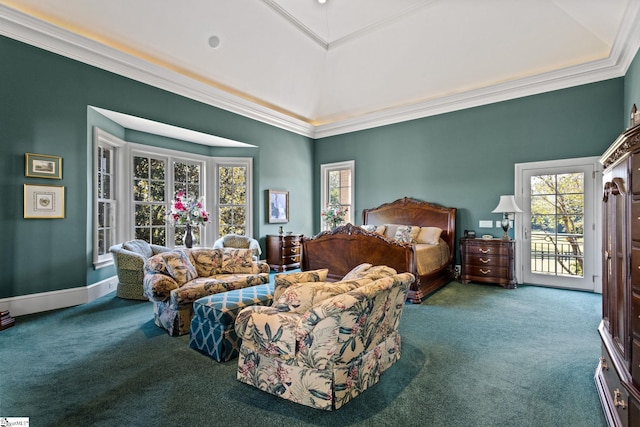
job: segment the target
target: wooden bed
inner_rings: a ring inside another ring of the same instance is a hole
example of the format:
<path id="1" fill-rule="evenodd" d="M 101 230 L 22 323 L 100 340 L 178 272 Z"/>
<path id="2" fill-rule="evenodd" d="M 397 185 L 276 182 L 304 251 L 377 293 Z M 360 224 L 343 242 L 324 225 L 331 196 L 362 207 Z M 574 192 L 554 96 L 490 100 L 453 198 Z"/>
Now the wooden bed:
<path id="1" fill-rule="evenodd" d="M 412 243 L 401 243 L 351 224 L 344 225 L 330 231 L 325 231 L 313 237 L 303 239 L 302 266 L 303 271 L 325 268 L 329 269 L 328 280 L 339 280 L 356 266 L 366 262 L 375 265 L 386 265 L 395 269 L 399 272 L 411 272 L 417 278 L 409 291 L 408 300 L 418 304 L 427 295 L 435 291 L 453 279 L 455 256 L 455 226 L 456 208 L 448 208 L 406 197 L 377 207 L 363 210 L 363 225 L 403 224 L 424 227 L 438 227 L 443 230 L 440 237 L 448 246 L 448 258 L 442 267 L 420 276 L 416 263 L 416 245 Z"/>

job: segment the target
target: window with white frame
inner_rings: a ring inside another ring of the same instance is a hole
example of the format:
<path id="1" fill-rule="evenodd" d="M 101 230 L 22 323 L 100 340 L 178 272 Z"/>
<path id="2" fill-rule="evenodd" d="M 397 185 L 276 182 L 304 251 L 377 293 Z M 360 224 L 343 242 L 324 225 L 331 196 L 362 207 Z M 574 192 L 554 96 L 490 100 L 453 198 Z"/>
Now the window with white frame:
<path id="1" fill-rule="evenodd" d="M 250 191 L 249 182 L 250 184 L 251 159 L 231 159 L 227 160 L 219 159 L 216 167 L 217 173 L 217 207 L 218 229 L 218 238 L 228 234 L 237 234 L 244 235 L 251 228 L 248 214 L 249 210 Z"/>
<path id="2" fill-rule="evenodd" d="M 354 215 L 353 210 L 355 198 L 354 188 L 355 166 L 355 161 L 344 161 L 346 162 L 330 163 L 321 165 L 321 190 L 322 204 L 321 209 L 326 210 L 327 208 L 340 206 L 347 209 L 347 214 L 344 222 L 354 223 Z M 323 227 L 327 225 L 323 224 Z"/>
<path id="3" fill-rule="evenodd" d="M 193 232 L 197 246 L 213 245 L 213 240 L 227 233 L 250 234 L 252 230 L 251 187 L 252 158 L 214 158 L 125 142 L 98 129 L 95 135 L 95 195 L 94 199 L 96 213 L 94 247 L 94 263 L 99 266 L 98 258 L 103 257 L 103 264 L 112 263 L 108 249 L 113 244 L 134 238 L 169 247 L 181 246 L 185 227 L 171 224 L 167 219 L 172 199 L 178 191 L 184 191 L 187 195 L 198 199 L 204 196 L 205 208 L 213 216 L 206 227 L 195 227 Z M 215 178 L 211 185 L 206 185 L 206 170 L 215 171 Z M 119 141 L 120 146 L 106 141 Z M 117 192 L 115 184 L 116 180 L 119 184 Z M 127 164 L 131 167 L 117 167 Z"/>
<path id="4" fill-rule="evenodd" d="M 118 165 L 123 155 L 123 148 L 126 143 L 122 140 L 95 127 L 94 132 L 94 217 L 93 262 L 96 267 L 112 263 L 112 258 L 108 249 L 118 241 L 121 231 L 121 225 L 118 219 L 119 206 L 118 201 L 120 194 L 117 175 Z"/>

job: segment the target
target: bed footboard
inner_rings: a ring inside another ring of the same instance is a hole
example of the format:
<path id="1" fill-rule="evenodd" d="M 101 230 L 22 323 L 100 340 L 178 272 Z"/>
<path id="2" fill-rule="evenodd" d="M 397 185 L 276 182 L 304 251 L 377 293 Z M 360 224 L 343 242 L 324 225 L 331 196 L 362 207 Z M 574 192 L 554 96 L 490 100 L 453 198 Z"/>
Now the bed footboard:
<path id="1" fill-rule="evenodd" d="M 348 224 L 330 231 L 326 231 L 310 238 L 304 238 L 302 243 L 303 247 L 302 266 L 303 271 L 325 268 L 329 268 L 328 279 L 335 281 L 339 280 L 355 267 L 363 263 L 369 263 L 375 265 L 385 265 L 395 269 L 399 273 L 407 272 L 415 274 L 416 269 L 414 264 L 415 256 L 413 246 L 409 244 L 396 242 L 377 234 L 368 232 L 360 227 Z"/>

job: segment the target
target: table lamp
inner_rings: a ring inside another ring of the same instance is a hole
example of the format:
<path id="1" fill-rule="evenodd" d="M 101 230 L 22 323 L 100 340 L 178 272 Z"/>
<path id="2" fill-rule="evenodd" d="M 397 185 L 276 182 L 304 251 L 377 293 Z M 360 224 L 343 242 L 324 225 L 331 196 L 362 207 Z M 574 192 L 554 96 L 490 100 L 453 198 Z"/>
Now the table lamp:
<path id="1" fill-rule="evenodd" d="M 503 218 L 501 222 L 501 225 L 504 231 L 503 240 L 509 240 L 508 232 L 510 225 L 509 215 L 516 213 L 521 213 L 522 211 L 516 203 L 514 195 L 501 195 L 500 200 L 498 206 L 491 213 L 503 213 Z"/>

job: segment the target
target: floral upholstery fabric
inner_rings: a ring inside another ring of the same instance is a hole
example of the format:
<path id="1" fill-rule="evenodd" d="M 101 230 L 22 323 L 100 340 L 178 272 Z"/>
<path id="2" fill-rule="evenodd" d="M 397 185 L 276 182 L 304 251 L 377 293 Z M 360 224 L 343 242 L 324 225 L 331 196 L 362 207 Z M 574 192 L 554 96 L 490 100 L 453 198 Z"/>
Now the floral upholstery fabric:
<path id="1" fill-rule="evenodd" d="M 278 299 L 286 289 L 295 284 L 302 283 L 317 282 L 321 282 L 325 281 L 328 273 L 328 269 L 316 270 L 293 273 L 286 273 L 276 274 L 274 277 L 274 300 Z"/>
<path id="2" fill-rule="evenodd" d="M 420 232 L 420 227 L 414 226 L 408 226 L 402 225 L 397 227 L 394 238 L 396 241 L 406 243 L 414 243 Z"/>
<path id="3" fill-rule="evenodd" d="M 391 267 L 385 266 L 373 266 L 367 263 L 364 263 L 357 266 L 344 276 L 341 280 L 344 281 L 352 280 L 362 278 L 369 278 L 373 280 L 376 280 L 383 277 L 396 275 L 397 271 Z"/>
<path id="4" fill-rule="evenodd" d="M 280 312 L 286 312 L 303 313 L 317 303 L 323 300 L 336 295 L 350 291 L 358 287 L 371 282 L 371 279 L 366 278 L 352 281 L 343 281 L 336 283 L 328 283 L 324 282 L 296 284 L 288 288 L 273 305 Z"/>
<path id="5" fill-rule="evenodd" d="M 269 266 L 265 263 L 251 261 L 252 251 L 248 249 L 181 249 L 153 256 L 145 263 L 144 290 L 145 294 L 154 304 L 154 315 L 156 324 L 165 329 L 172 335 L 181 335 L 189 332 L 193 302 L 200 298 L 213 294 L 268 283 L 269 281 Z"/>
<path id="6" fill-rule="evenodd" d="M 268 392 L 304 405 L 326 410 L 337 409 L 378 381 L 380 374 L 400 358 L 400 336 L 397 330 L 409 286 L 415 279 L 409 272 L 373 280 L 365 279 L 362 284 L 353 289 L 327 298 L 315 303 L 304 312 L 279 311 L 277 304 L 271 307 L 252 306 L 241 311 L 236 318 L 235 331 L 242 340 L 238 364 L 238 380 Z"/>

